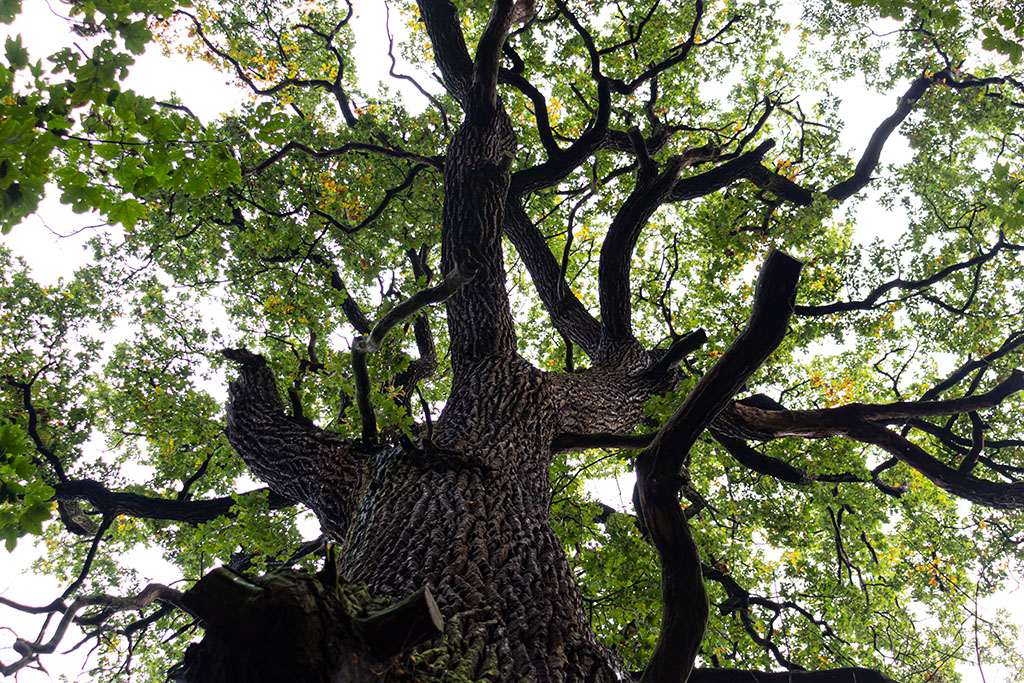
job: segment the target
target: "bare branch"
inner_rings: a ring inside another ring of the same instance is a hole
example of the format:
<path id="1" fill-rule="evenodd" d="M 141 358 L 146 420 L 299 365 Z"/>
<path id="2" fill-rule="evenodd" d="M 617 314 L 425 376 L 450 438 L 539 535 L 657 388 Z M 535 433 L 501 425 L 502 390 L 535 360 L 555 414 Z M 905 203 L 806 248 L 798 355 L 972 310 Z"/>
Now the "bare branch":
<path id="1" fill-rule="evenodd" d="M 388 38 L 388 54 L 391 64 L 389 69 L 389 73 L 392 77 L 400 80 L 404 80 L 412 84 L 437 110 L 440 116 L 444 130 L 447 134 L 450 129 L 447 112 L 439 100 L 421 86 L 419 82 L 411 76 L 396 72 L 397 62 L 394 52 L 394 40 L 390 26 L 390 4 L 384 1 L 385 13 L 385 27 Z"/>
<path id="2" fill-rule="evenodd" d="M 370 394 L 371 389 L 366 360 L 366 354 L 379 351 L 387 335 L 402 321 L 415 315 L 427 306 L 446 300 L 476 276 L 476 269 L 468 257 L 445 278 L 441 284 L 417 292 L 397 305 L 381 318 L 368 335 L 357 338 L 353 344 L 351 354 L 353 371 L 355 375 L 356 401 L 362 423 L 362 438 L 365 443 L 375 443 L 377 438 L 377 426 Z"/>
<path id="3" fill-rule="evenodd" d="M 391 146 L 386 147 L 374 144 L 361 142 L 350 142 L 336 148 L 316 150 L 301 142 L 290 141 L 269 157 L 252 168 L 243 168 L 242 175 L 247 176 L 258 174 L 287 157 L 294 152 L 300 152 L 312 158 L 323 160 L 329 159 L 355 151 L 370 152 L 392 158 L 415 161 L 419 164 L 441 170 L 443 166 L 443 156 L 428 157 L 403 150 L 397 147 Z"/>
<path id="4" fill-rule="evenodd" d="M 60 643 L 75 616 L 81 609 L 92 606 L 99 606 L 111 611 L 141 610 L 156 601 L 183 608 L 180 592 L 160 584 L 150 584 L 135 597 L 122 597 L 103 595 L 86 596 L 75 600 L 70 606 L 63 610 L 55 606 L 54 611 L 63 611 L 63 615 L 48 642 L 42 642 L 43 634 L 33 643 L 19 638 L 13 646 L 21 658 L 9 665 L 0 664 L 0 674 L 10 675 L 30 664 L 41 654 L 51 654 Z"/>
<path id="5" fill-rule="evenodd" d="M 745 328 L 713 367 L 701 378 L 680 407 L 658 433 L 654 442 L 637 457 L 637 491 L 640 513 L 661 560 L 663 608 L 662 625 L 657 644 L 642 678 L 644 682 L 688 681 L 706 627 L 708 607 L 699 552 L 690 532 L 686 517 L 679 504 L 679 491 L 686 481 L 685 466 L 690 450 L 698 437 L 784 338 L 791 315 L 801 267 L 800 262 L 774 250 L 765 261 L 755 292 L 751 315 Z"/>
<path id="6" fill-rule="evenodd" d="M 877 287 L 860 300 L 810 306 L 797 306 L 796 311 L 797 315 L 822 315 L 859 310 L 869 310 L 875 307 L 881 297 L 892 290 L 919 291 L 942 281 L 954 273 L 980 265 L 992 259 L 1003 249 L 1022 250 L 1020 246 L 1007 243 L 1000 238 L 990 250 L 961 263 L 953 264 L 942 269 L 930 276 L 919 280 L 906 280 L 902 278 L 895 278 Z"/>

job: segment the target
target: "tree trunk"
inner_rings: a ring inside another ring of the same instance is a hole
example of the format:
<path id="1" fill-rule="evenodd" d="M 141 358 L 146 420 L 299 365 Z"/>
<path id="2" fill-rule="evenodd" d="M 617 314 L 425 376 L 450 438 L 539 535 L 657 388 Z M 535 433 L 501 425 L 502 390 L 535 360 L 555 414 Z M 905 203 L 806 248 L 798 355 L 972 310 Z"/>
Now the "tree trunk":
<path id="1" fill-rule="evenodd" d="M 585 617 L 582 602 L 560 542 L 549 524 L 550 491 L 548 470 L 554 422 L 546 416 L 551 404 L 542 374 L 522 362 L 482 364 L 478 375 L 454 392 L 430 448 L 419 454 L 396 449 L 382 453 L 353 523 L 353 530 L 341 564 L 343 574 L 356 581 L 365 581 L 373 594 L 399 598 L 426 584 L 434 594 L 447 623 L 444 645 L 452 657 L 450 666 L 468 674 L 471 679 L 551 681 L 619 681 L 619 669 L 610 653 L 597 643 Z"/>
<path id="2" fill-rule="evenodd" d="M 551 681 L 615 681 L 627 678 L 615 656 L 595 640 L 562 545 L 549 524 L 549 467 L 559 435 L 595 432 L 628 433 L 640 419 L 644 400 L 674 384 L 674 370 L 650 371 L 650 358 L 630 334 L 601 332 L 604 363 L 580 373 L 546 375 L 519 357 L 508 297 L 502 245 L 517 138 L 497 91 L 501 47 L 512 20 L 512 0 L 497 2 L 471 61 L 467 54 L 458 17 L 450 3 L 427 0 L 419 5 L 448 89 L 467 113 L 445 155 L 441 241 L 443 270 L 474 273 L 473 278 L 445 301 L 453 387 L 431 437 L 416 445 L 380 447 L 373 420 L 365 419 L 363 442 L 354 445 L 285 417 L 271 375 L 262 359 L 240 350 L 228 354 L 243 364 L 241 377 L 232 384 L 227 434 L 236 450 L 271 489 L 308 505 L 319 517 L 324 531 L 342 546 L 340 570 L 347 579 L 365 583 L 373 595 L 399 600 L 425 586 L 430 590 L 444 619 L 444 634 L 417 656 L 436 680 Z M 368 385 L 365 368 L 353 370 Z M 365 400 L 359 411 L 373 411 Z"/>
<path id="3" fill-rule="evenodd" d="M 345 579 L 366 584 L 373 596 L 399 600 L 426 586 L 434 597 L 444 622 L 443 635 L 418 648 L 417 663 L 391 661 L 392 674 L 413 664 L 426 680 L 559 681 L 618 681 L 626 678 L 616 657 L 596 641 L 585 615 L 572 572 L 560 542 L 549 523 L 550 488 L 549 469 L 558 436 L 594 431 L 623 434 L 641 418 L 643 400 L 666 386 L 665 376 L 655 377 L 614 366 L 599 366 L 574 374 L 544 374 L 516 355 L 488 358 L 465 364 L 430 438 L 419 445 L 369 447 L 342 443 L 331 435 L 287 417 L 264 359 L 240 350 L 227 353 L 242 364 L 239 378 L 231 384 L 227 434 L 236 450 L 273 489 L 305 503 L 319 516 L 324 532 L 341 547 L 339 568 Z M 325 671 L 318 680 L 334 681 L 336 672 Z M 325 642 L 339 639 L 331 631 L 320 636 Z M 318 617 L 315 623 L 335 623 L 331 619 Z"/>

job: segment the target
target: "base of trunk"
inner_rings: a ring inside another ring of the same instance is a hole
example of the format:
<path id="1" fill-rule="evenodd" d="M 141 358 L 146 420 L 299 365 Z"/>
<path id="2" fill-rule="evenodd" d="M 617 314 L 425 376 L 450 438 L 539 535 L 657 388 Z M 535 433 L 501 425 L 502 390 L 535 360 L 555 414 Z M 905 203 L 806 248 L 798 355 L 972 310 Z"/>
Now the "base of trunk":
<path id="1" fill-rule="evenodd" d="M 251 579 L 224 568 L 211 572 L 184 596 L 186 607 L 203 621 L 208 631 L 202 641 L 189 647 L 182 663 L 171 673 L 171 680 L 181 683 L 278 683 L 282 681 L 302 681 L 312 683 L 369 683 L 385 679 L 395 681 L 414 680 L 401 655 L 413 646 L 439 635 L 443 629 L 440 614 L 429 591 L 425 587 L 393 605 L 370 596 L 364 586 L 339 579 L 332 571 L 313 575 L 293 570 L 273 572 L 259 579 Z"/>

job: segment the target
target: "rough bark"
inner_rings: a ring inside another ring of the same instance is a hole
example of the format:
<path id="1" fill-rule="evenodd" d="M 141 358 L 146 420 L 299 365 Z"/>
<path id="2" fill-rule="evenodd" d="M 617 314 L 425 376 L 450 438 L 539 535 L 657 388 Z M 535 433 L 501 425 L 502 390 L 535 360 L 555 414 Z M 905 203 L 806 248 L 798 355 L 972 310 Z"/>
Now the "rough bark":
<path id="1" fill-rule="evenodd" d="M 619 681 L 623 675 L 614 656 L 595 641 L 561 543 L 549 524 L 550 491 L 547 473 L 558 435 L 597 428 L 610 433 L 626 433 L 640 420 L 642 401 L 671 384 L 671 380 L 629 373 L 617 367 L 601 366 L 575 375 L 544 374 L 516 356 L 481 360 L 463 371 L 435 428 L 433 439 L 417 450 L 398 446 L 379 449 L 363 460 L 362 475 L 350 477 L 358 485 L 337 483 L 329 500 L 320 489 L 302 483 L 317 479 L 318 473 L 352 457 L 344 448 L 326 448 L 306 435 L 305 452 L 291 446 L 286 460 L 273 460 L 285 446 L 266 437 L 269 423 L 289 431 L 292 425 L 281 415 L 268 417 L 273 402 L 266 396 L 274 387 L 257 381 L 267 368 L 238 352 L 243 361 L 241 378 L 233 383 L 230 416 L 233 443 L 273 489 L 281 488 L 319 512 L 354 509 L 350 523 L 324 525 L 326 532 L 345 545 L 339 566 L 344 577 L 365 584 L 374 595 L 398 600 L 426 586 L 435 597 L 446 624 L 445 634 L 434 646 L 445 651 L 445 668 L 462 672 L 470 679 L 491 675 L 497 680 L 579 681 Z M 261 420 L 243 420 L 239 412 L 256 406 L 264 406 Z M 258 439 L 243 437 L 241 424 L 264 436 Z M 261 402 L 245 396 L 251 390 L 262 392 Z M 291 440 L 300 438 L 292 431 L 285 432 Z"/>
<path id="2" fill-rule="evenodd" d="M 392 680 L 410 680 L 390 660 L 414 645 L 438 634 L 443 623 L 428 589 L 424 588 L 389 606 L 368 594 L 365 588 L 339 578 L 330 566 L 316 576 L 289 570 L 273 572 L 255 581 L 224 568 L 211 572 L 180 598 L 184 607 L 203 621 L 207 635 L 201 643 L 190 646 L 182 663 L 170 674 L 176 683 L 276 683 L 282 681 L 368 683 L 379 680 L 385 671 Z"/>

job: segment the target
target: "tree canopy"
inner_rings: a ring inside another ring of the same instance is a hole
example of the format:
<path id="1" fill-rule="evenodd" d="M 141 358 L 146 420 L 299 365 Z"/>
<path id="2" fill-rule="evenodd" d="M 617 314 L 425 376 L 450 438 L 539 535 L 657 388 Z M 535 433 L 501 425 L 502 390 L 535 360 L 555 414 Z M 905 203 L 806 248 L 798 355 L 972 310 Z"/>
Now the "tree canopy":
<path id="1" fill-rule="evenodd" d="M 355 2 L 317 0 L 70 0 L 68 46 L 54 55 L 36 54 L 17 34 L 21 0 L 0 0 L 0 20 L 13 24 L 0 71 L 0 220 L 8 238 L 21 239 L 44 194 L 97 217 L 90 264 L 46 286 L 6 247 L 0 253 L 0 537 L 46 548 L 37 566 L 67 586 L 47 604 L 0 596 L 0 609 L 37 614 L 47 625 L 0 653 L 0 671 L 9 676 L 65 651 L 72 620 L 99 644 L 89 664 L 98 680 L 161 680 L 209 620 L 189 606 L 189 588 L 219 565 L 254 580 L 281 566 L 326 571 L 359 537 L 374 459 L 397 451 L 469 470 L 476 466 L 436 445 L 473 403 L 462 397 L 491 358 L 525 359 L 531 377 L 565 392 L 558 425 L 542 429 L 545 460 L 531 481 L 567 556 L 589 625 L 614 661 L 653 680 L 715 680 L 716 670 L 872 670 L 898 681 L 957 681 L 966 666 L 1024 672 L 1012 615 L 979 603 L 1015 585 L 1024 551 L 1024 438 L 1020 416 L 1024 341 L 1024 9 L 1019 2 L 903 0 L 708 0 L 598 4 L 590 0 L 395 0 L 386 4 L 389 30 L 364 36 Z M 218 67 L 248 98 L 239 110 L 205 122 L 171 92 L 163 100 L 137 94 L 124 83 L 137 55 L 158 49 Z M 344 444 L 370 474 L 328 473 L 322 487 L 352 484 L 363 497 L 340 506 L 245 441 L 249 407 L 285 412 L 273 432 L 295 468 L 314 450 Z M 503 680 L 502 654 L 465 671 L 423 644 L 400 665 L 425 680 Z M 156 549 L 181 571 L 181 585 L 142 585 L 128 558 L 139 545 Z M 360 79 L 361 59 L 390 62 L 391 80 L 378 85 Z M 302 539 L 296 520 L 311 508 L 325 535 Z M 509 398 L 524 388 L 504 370 L 485 375 Z M 607 497 L 637 476 L 625 504 Z M 885 108 L 856 106 L 868 93 Z"/>

